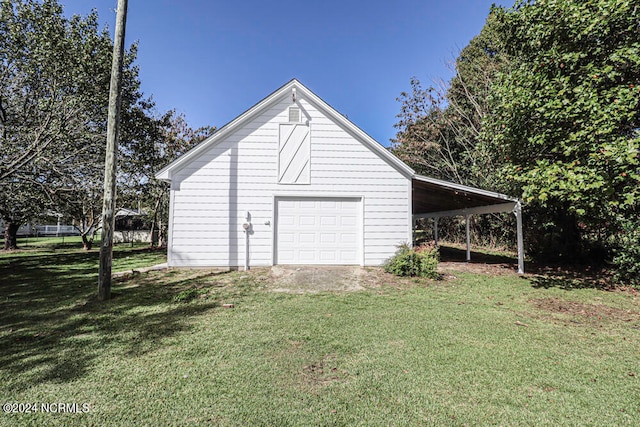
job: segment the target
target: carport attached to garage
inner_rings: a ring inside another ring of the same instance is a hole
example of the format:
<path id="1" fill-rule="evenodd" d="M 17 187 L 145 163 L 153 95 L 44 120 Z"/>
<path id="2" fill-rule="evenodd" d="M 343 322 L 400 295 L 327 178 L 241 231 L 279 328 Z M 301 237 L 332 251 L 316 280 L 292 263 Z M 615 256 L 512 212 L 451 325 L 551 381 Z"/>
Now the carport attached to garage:
<path id="1" fill-rule="evenodd" d="M 466 225 L 467 261 L 470 261 L 470 242 L 469 221 L 470 215 L 506 212 L 511 212 L 516 216 L 517 230 L 518 264 L 518 273 L 524 273 L 524 255 L 521 204 L 519 200 L 502 194 L 440 180 L 415 174 L 412 181 L 412 205 L 413 219 L 434 218 L 434 232 L 436 243 L 438 238 L 437 224 L 440 217 L 464 216 Z"/>

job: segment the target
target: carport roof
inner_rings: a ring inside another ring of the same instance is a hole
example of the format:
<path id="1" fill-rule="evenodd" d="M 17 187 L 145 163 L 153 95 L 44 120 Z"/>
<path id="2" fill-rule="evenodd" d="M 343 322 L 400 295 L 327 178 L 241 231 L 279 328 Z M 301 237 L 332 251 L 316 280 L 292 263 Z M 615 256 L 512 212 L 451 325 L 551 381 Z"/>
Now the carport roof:
<path id="1" fill-rule="evenodd" d="M 463 215 L 469 213 L 509 212 L 513 210 L 519 200 L 499 193 L 489 191 L 419 175 L 414 175 L 412 182 L 412 210 L 414 216 L 430 217 Z"/>

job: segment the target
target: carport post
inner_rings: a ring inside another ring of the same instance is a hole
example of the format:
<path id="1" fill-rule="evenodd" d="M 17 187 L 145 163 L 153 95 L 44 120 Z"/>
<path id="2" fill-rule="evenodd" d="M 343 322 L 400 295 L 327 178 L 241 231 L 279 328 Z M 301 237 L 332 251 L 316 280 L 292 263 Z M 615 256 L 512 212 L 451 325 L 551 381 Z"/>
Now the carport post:
<path id="1" fill-rule="evenodd" d="M 524 248 L 523 243 L 522 220 L 522 214 L 521 203 L 517 202 L 513 212 L 516 216 L 517 228 L 517 237 L 518 259 L 518 274 L 524 274 Z"/>
<path id="2" fill-rule="evenodd" d="M 436 248 L 438 248 L 438 217 L 434 217 L 434 243 Z"/>
<path id="3" fill-rule="evenodd" d="M 471 259 L 470 242 L 470 219 L 471 215 L 467 214 L 466 216 L 465 214 L 466 237 L 466 260 L 468 263 Z"/>

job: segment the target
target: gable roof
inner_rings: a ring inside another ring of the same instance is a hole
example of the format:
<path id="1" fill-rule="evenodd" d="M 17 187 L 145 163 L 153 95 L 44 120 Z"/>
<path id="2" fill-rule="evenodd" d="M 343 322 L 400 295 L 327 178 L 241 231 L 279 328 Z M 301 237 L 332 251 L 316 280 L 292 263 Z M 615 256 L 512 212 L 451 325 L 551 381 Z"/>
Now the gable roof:
<path id="1" fill-rule="evenodd" d="M 259 115 L 274 104 L 283 96 L 291 93 L 295 89 L 297 98 L 306 100 L 322 111 L 335 122 L 349 132 L 363 144 L 397 170 L 408 178 L 413 177 L 415 173 L 412 169 L 379 143 L 315 94 L 296 79 L 293 79 L 287 83 L 221 128 L 196 146 L 156 173 L 156 178 L 165 181 L 170 181 L 175 174 L 208 149 L 221 141 L 226 137 L 242 127 L 255 117 Z"/>

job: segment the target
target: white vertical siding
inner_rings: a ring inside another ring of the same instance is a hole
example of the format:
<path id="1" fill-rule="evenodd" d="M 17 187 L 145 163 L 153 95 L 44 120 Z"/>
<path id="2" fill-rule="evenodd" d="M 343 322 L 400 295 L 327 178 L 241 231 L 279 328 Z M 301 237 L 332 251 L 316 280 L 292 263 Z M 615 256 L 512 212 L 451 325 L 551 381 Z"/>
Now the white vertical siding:
<path id="1" fill-rule="evenodd" d="M 298 99 L 303 122 L 309 121 L 311 136 L 310 167 L 310 184 L 278 184 L 279 125 L 288 122 L 288 108 L 291 104 L 291 97 L 283 95 L 280 100 L 232 134 L 226 136 L 173 176 L 169 264 L 176 266 L 243 266 L 245 256 L 245 235 L 242 227 L 246 213 L 250 212 L 253 228 L 250 237 L 250 265 L 272 265 L 274 195 L 364 197 L 363 215 L 364 265 L 378 265 L 395 252 L 396 245 L 410 240 L 410 227 L 411 181 L 304 99 Z"/>

